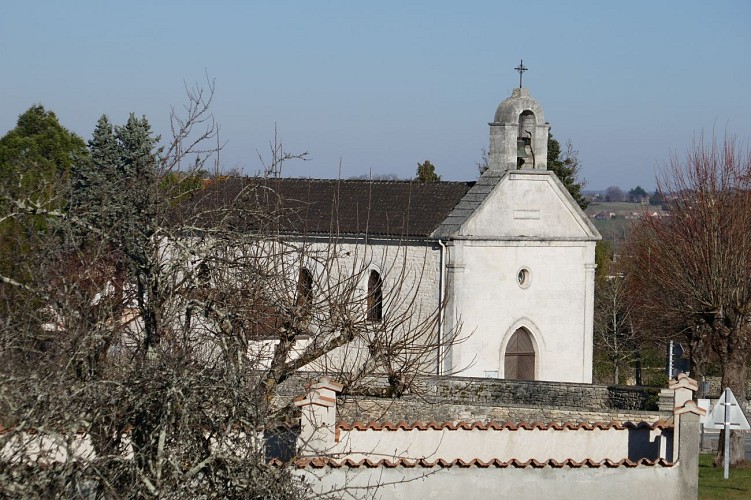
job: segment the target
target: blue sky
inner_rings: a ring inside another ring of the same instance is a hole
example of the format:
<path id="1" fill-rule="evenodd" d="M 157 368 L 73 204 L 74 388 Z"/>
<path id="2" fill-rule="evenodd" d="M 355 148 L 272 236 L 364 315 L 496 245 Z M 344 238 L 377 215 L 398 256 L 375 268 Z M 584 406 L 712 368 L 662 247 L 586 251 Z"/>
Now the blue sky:
<path id="1" fill-rule="evenodd" d="M 213 110 L 226 145 L 220 160 L 225 168 L 255 172 L 259 167 L 258 152 L 265 153 L 276 126 L 287 151 L 310 153 L 310 161 L 285 166 L 289 176 L 328 177 L 389 174 L 413 177 L 417 162 L 429 159 L 446 180 L 472 180 L 478 175 L 475 164 L 488 140 L 488 127 L 497 106 L 519 82 L 514 68 L 522 57 L 528 69 L 524 84 L 543 107 L 555 137 L 564 142 L 570 139 L 579 151 L 588 188 L 654 186 L 655 170 L 673 154 L 685 151 L 696 133 L 733 133 L 746 145 L 751 134 L 751 1 L 599 1 L 387 2 L 74 1 L 4 1 L 0 5 L 0 135 L 14 127 L 18 115 L 37 102 L 54 111 L 65 126 L 88 139 L 99 115 L 106 114 L 116 123 L 123 123 L 131 111 L 148 117 L 156 131 L 167 136 L 170 107 L 185 104 L 184 85 L 203 81 L 206 73 L 217 81 Z"/>

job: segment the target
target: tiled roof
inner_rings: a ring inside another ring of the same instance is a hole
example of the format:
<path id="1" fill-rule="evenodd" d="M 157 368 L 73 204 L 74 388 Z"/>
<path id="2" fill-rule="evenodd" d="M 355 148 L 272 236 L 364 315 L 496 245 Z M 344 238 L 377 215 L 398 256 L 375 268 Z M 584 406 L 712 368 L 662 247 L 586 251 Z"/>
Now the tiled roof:
<path id="1" fill-rule="evenodd" d="M 522 422 L 516 424 L 511 422 L 455 422 L 419 422 L 409 423 L 402 421 L 397 423 L 385 422 L 371 422 L 365 423 L 357 421 L 350 424 L 343 422 L 337 423 L 337 429 L 348 431 L 360 431 L 371 430 L 375 431 L 416 430 L 512 430 L 605 430 L 614 429 L 618 430 L 644 428 L 653 429 L 673 428 L 673 425 L 663 420 L 659 420 L 653 423 L 643 422 L 606 422 L 584 423 L 566 422 L 562 423 Z"/>
<path id="2" fill-rule="evenodd" d="M 210 212 L 233 203 L 245 210 L 248 215 L 234 222 L 252 229 L 262 221 L 253 221 L 253 213 L 274 213 L 275 222 L 280 230 L 309 234 L 367 234 L 375 236 L 401 237 L 410 236 L 427 237 L 439 226 L 475 183 L 471 182 L 440 182 L 266 178 L 248 178 L 234 177 L 213 182 L 186 203 L 190 210 Z"/>
<path id="3" fill-rule="evenodd" d="M 434 231 L 433 236 L 438 237 L 447 237 L 456 233 L 462 225 L 469 217 L 483 202 L 496 186 L 507 172 L 497 172 L 490 170 L 486 170 L 466 194 L 462 199 L 460 203 L 455 206 L 439 226 Z"/>
<path id="4" fill-rule="evenodd" d="M 525 461 L 514 459 L 507 461 L 492 459 L 486 462 L 479 459 L 474 459 L 467 461 L 460 459 L 450 460 L 438 459 L 434 461 L 423 459 L 384 459 L 374 460 L 364 459 L 357 461 L 349 459 L 339 460 L 327 457 L 316 457 L 314 458 L 299 458 L 293 461 L 293 466 L 300 468 L 310 467 L 319 469 L 327 467 L 334 468 L 376 468 L 380 467 L 393 468 L 397 467 L 414 468 L 449 468 L 453 467 L 464 468 L 474 467 L 483 468 L 523 468 L 527 467 L 538 468 L 548 467 L 553 468 L 604 468 L 650 466 L 672 467 L 674 463 L 661 458 L 656 460 L 651 460 L 643 458 L 636 461 L 625 459 L 618 461 L 607 459 L 596 461 L 589 459 L 578 461 L 571 459 L 566 459 L 560 462 L 553 459 L 542 461 L 532 459 Z M 270 464 L 280 466 L 284 463 L 278 460 L 272 460 Z"/>

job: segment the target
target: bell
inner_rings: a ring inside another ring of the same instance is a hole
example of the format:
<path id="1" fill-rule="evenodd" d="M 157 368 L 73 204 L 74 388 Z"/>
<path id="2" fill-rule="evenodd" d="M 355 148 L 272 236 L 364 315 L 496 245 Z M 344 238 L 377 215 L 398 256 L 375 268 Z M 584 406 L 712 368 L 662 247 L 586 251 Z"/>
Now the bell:
<path id="1" fill-rule="evenodd" d="M 531 154 L 531 149 L 530 142 L 528 138 L 519 137 L 517 140 L 517 158 L 528 158 Z"/>

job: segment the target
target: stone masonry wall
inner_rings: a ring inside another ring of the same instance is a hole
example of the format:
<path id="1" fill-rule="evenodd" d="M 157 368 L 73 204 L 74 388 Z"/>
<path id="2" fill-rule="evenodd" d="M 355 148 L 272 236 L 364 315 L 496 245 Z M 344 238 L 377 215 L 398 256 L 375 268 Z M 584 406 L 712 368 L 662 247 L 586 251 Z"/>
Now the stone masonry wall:
<path id="1" fill-rule="evenodd" d="M 418 378 L 414 392 L 397 399 L 385 397 L 387 385 L 382 378 L 371 377 L 364 386 L 370 390 L 360 395 L 340 395 L 339 408 L 340 418 L 345 421 L 455 421 L 460 420 L 471 421 L 552 422 L 653 421 L 671 418 L 671 413 L 657 411 L 657 398 L 660 390 L 652 388 L 582 384 L 538 381 L 522 381 L 465 377 L 430 376 Z M 304 380 L 315 380 L 316 374 L 301 374 L 284 384 L 284 392 L 288 397 L 305 393 Z"/>
<path id="2" fill-rule="evenodd" d="M 456 402 L 535 406 L 569 407 L 596 410 L 657 410 L 656 404 L 657 390 L 642 387 L 622 386 L 609 386 L 586 384 L 539 381 L 530 381 L 460 377 L 431 377 L 422 379 L 417 383 L 425 389 L 417 390 L 422 394 L 442 399 L 448 398 Z"/>
<path id="3" fill-rule="evenodd" d="M 339 399 L 338 408 L 340 420 L 347 422 L 389 421 L 394 423 L 402 421 L 411 422 L 420 421 L 424 422 L 465 421 L 471 422 L 480 421 L 543 423 L 584 422 L 654 422 L 671 418 L 669 413 L 655 411 L 599 410 L 544 406 L 536 407 L 515 405 L 467 404 L 445 402 L 431 402 L 418 398 L 411 397 L 395 400 L 380 398 L 359 398 L 345 397 Z"/>

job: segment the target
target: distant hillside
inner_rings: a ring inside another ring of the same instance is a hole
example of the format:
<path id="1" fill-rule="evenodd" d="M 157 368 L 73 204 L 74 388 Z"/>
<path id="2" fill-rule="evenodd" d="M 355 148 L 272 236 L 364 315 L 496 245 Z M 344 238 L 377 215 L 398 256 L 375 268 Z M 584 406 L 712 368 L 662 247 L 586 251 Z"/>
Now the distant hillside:
<path id="1" fill-rule="evenodd" d="M 631 224 L 644 216 L 656 214 L 663 215 L 666 213 L 658 206 L 648 205 L 636 203 L 624 202 L 613 202 L 591 201 L 585 212 L 603 237 L 603 239 L 613 242 L 616 246 L 622 243 L 627 239 Z"/>

